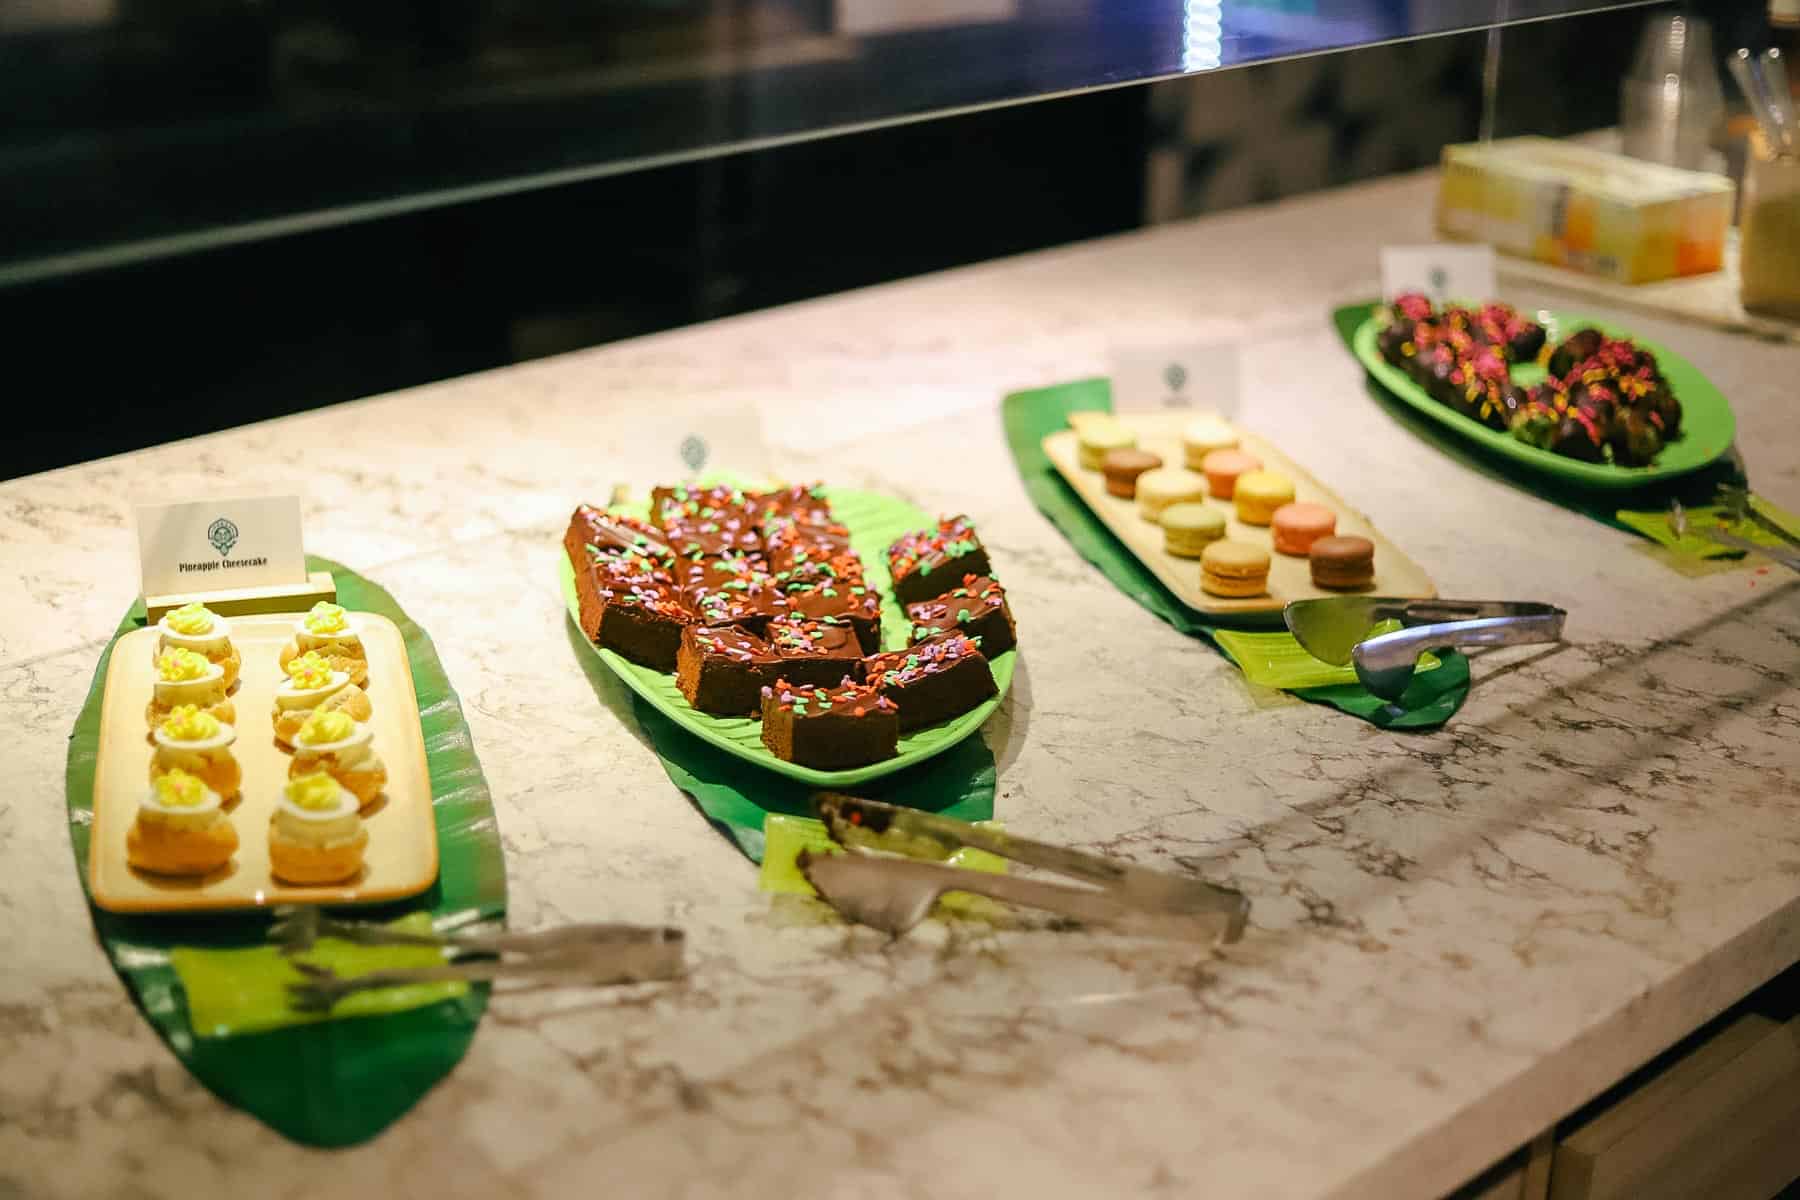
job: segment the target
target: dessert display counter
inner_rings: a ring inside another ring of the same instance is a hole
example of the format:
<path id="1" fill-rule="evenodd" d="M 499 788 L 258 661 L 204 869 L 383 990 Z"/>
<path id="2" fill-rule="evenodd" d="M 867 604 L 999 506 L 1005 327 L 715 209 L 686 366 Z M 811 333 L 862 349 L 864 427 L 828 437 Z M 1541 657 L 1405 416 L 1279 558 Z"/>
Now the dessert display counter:
<path id="1" fill-rule="evenodd" d="M 417 389 L 0 485 L 0 708 L 17 777 L 0 807 L 7 959 L 0 986 L 0 1192 L 50 1196 L 263 1194 L 525 1197 L 606 1189 L 631 1197 L 1196 1194 L 1296 1198 L 1438 1196 L 1510 1153 L 1800 958 L 1800 583 L 1775 566 L 1685 559 L 1532 493 L 1403 405 L 1379 400 L 1330 324 L 1334 306 L 1372 296 L 1381 245 L 1428 240 L 1434 177 L 1422 174 L 927 277 Z M 309 547 L 376 578 L 432 633 L 492 785 L 516 925 L 608 919 L 685 927 L 691 974 L 654 994 L 527 991 L 497 998 L 465 1061 L 373 1142 L 326 1155 L 294 1145 L 203 1091 L 140 1020 L 93 939 L 59 801 L 69 729 L 132 587 L 131 500 L 248 490 L 302 493 Z M 552 580 L 575 502 L 660 482 L 645 443 L 676 421 L 713 431 L 732 407 L 757 413 L 776 473 L 894 495 L 929 513 L 974 514 L 1028 649 L 983 736 L 999 767 L 995 814 L 1011 830 L 1229 884 L 1251 898 L 1250 929 L 1211 958 L 1113 935 L 927 924 L 896 944 L 772 904 L 737 850 L 691 811 L 639 734 L 625 684 L 591 663 Z M 1201 337 L 1240 339 L 1244 428 L 1277 443 L 1454 596 L 1529 596 L 1567 610 L 1566 644 L 1487 654 L 1461 712 L 1435 732 L 1392 732 L 1249 685 L 1225 657 L 1154 619 L 1090 568 L 1027 499 L 1001 436 L 1002 393 L 1103 373 L 1111 346 Z M 1769 501 L 1800 508 L 1792 387 L 1800 350 L 1633 313 L 1629 325 L 1688 359 L 1729 397 L 1752 480 Z M 1568 301 L 1533 284 L 1501 297 L 1526 312 Z"/>

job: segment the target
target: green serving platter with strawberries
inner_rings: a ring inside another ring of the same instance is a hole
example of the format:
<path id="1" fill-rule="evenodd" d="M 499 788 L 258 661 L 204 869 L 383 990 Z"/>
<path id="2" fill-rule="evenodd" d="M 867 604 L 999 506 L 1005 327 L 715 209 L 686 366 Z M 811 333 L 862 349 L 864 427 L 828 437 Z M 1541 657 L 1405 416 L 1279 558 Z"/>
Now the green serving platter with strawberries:
<path id="1" fill-rule="evenodd" d="M 1377 340 L 1383 326 L 1379 315 L 1372 315 L 1357 328 L 1352 339 L 1352 351 L 1370 374 L 1398 400 L 1482 448 L 1561 483 L 1595 489 L 1632 489 L 1656 484 L 1703 469 L 1728 452 L 1735 436 L 1735 419 L 1728 400 L 1693 364 L 1669 348 L 1610 323 L 1568 313 L 1538 312 L 1535 319 L 1545 325 L 1551 347 L 1577 330 L 1591 326 L 1614 338 L 1626 338 L 1652 352 L 1682 410 L 1680 435 L 1664 445 L 1649 466 L 1630 466 L 1582 461 L 1522 442 L 1508 432 L 1492 429 L 1436 400 L 1403 371 L 1382 358 Z M 1523 387 L 1531 388 L 1545 379 L 1544 367 L 1522 363 L 1515 366 L 1511 378 Z"/>

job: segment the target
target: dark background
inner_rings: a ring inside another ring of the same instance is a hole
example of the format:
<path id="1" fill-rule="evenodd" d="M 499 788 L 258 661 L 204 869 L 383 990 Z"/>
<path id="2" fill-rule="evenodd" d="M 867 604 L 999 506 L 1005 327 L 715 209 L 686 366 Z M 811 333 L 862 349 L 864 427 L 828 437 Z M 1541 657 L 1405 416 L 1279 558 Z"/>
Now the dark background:
<path id="1" fill-rule="evenodd" d="M 1143 221 L 1145 152 L 1160 130 L 1145 87 L 1127 87 L 575 184 L 0 289 L 0 324 L 10 351 L 14 429 L 46 424 L 46 436 L 5 438 L 0 476 L 11 476 L 570 349 L 988 258 L 1134 228 Z M 1500 131 L 1558 134 L 1614 122 L 1617 87 L 1644 17 L 1641 10 L 1532 24 L 1506 31 Z M 1483 34 L 1460 35 L 1436 78 L 1404 81 L 1410 102 L 1446 106 L 1456 141 L 1476 136 Z M 1380 70 L 1370 50 L 1244 69 L 1311 72 L 1300 118 L 1331 121 L 1335 89 L 1359 70 Z M 1345 182 L 1365 117 L 1336 121 L 1325 182 Z M 1434 147 L 1384 165 L 1383 170 L 1425 165 L 1436 158 Z M 1245 112 L 1239 118 L 1250 137 L 1276 116 Z M 1171 86 L 1195 88 L 1191 103 L 1204 103 L 1209 76 Z M 1273 183 L 1254 198 L 1275 199 Z"/>

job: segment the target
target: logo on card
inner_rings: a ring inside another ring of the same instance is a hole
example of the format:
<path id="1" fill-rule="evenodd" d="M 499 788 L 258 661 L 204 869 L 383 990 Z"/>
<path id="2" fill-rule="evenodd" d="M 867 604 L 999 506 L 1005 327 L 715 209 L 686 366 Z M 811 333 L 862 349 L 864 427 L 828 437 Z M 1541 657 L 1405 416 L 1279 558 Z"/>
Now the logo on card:
<path id="1" fill-rule="evenodd" d="M 1187 373 L 1184 367 L 1179 363 L 1171 363 L 1165 368 L 1163 376 L 1166 384 L 1171 392 L 1180 392 L 1187 381 Z"/>
<path id="2" fill-rule="evenodd" d="M 708 448 L 705 441 L 696 435 L 690 434 L 680 443 L 679 452 L 681 459 L 691 471 L 699 471 L 708 458 Z"/>
<path id="3" fill-rule="evenodd" d="M 227 518 L 221 517 L 213 521 L 207 530 L 207 540 L 222 558 L 226 557 L 239 540 L 239 528 Z"/>

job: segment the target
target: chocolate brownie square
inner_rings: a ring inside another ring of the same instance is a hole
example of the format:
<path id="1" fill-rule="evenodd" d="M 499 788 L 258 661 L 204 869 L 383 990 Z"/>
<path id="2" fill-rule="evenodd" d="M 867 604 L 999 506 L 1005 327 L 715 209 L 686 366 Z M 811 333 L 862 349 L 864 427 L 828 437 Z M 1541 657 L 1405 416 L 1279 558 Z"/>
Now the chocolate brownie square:
<path id="1" fill-rule="evenodd" d="M 564 537 L 564 546 L 570 562 L 579 575 L 594 557 L 610 554 L 648 557 L 663 565 L 673 556 L 660 531 L 641 520 L 584 504 L 575 509 Z"/>
<path id="2" fill-rule="evenodd" d="M 680 557 L 690 561 L 730 554 L 761 554 L 762 540 L 759 532 L 746 515 L 740 513 L 736 515 L 666 521 L 663 527 L 663 534 L 672 550 Z"/>
<path id="3" fill-rule="evenodd" d="M 665 528 L 673 523 L 733 518 L 747 521 L 755 528 L 745 493 L 734 487 L 719 485 L 703 488 L 680 485 L 667 485 L 653 488 L 650 509 L 650 523 L 659 528 Z"/>
<path id="4" fill-rule="evenodd" d="M 592 638 L 597 627 L 604 602 L 601 595 L 604 586 L 640 584 L 673 587 L 673 577 L 657 563 L 647 557 L 604 554 L 584 547 L 579 548 L 582 564 L 575 567 L 574 584 L 578 600 L 581 628 Z"/>
<path id="5" fill-rule="evenodd" d="M 967 635 L 954 632 L 939 635 L 906 649 L 873 656 L 864 661 L 864 679 L 898 706 L 901 730 L 906 731 L 932 725 L 967 712 L 998 693 L 986 658 Z"/>
<path id="6" fill-rule="evenodd" d="M 614 650 L 630 661 L 664 671 L 674 670 L 682 630 L 696 620 L 665 572 L 650 567 L 643 559 L 625 560 L 607 557 L 594 562 L 589 575 L 589 587 L 581 597 L 581 623 L 584 632 L 600 647 Z"/>
<path id="7" fill-rule="evenodd" d="M 863 651 L 854 629 L 848 622 L 834 619 L 809 619 L 796 614 L 768 621 L 767 638 L 776 657 L 781 660 L 779 671 L 782 677 L 800 685 L 828 687 L 847 677 L 853 679 L 860 678 Z"/>
<path id="8" fill-rule="evenodd" d="M 944 578 L 959 580 L 966 575 L 989 576 L 991 572 L 988 555 L 966 515 L 941 519 L 935 529 L 909 533 L 892 544 L 887 551 L 889 572 L 896 601 L 903 605 L 929 600 L 944 591 Z"/>
<path id="9" fill-rule="evenodd" d="M 820 769 L 842 769 L 879 761 L 896 756 L 899 728 L 897 712 L 893 702 L 847 679 L 833 687 L 803 687 L 783 678 L 764 690 L 762 697 L 762 742 L 778 759 Z"/>
<path id="10" fill-rule="evenodd" d="M 728 553 L 722 555 L 693 559 L 677 558 L 670 569 L 676 583 L 683 587 L 715 588 L 736 579 L 766 573 L 766 561 L 760 554 Z"/>
<path id="11" fill-rule="evenodd" d="M 910 640 L 916 643 L 949 631 L 959 631 L 974 639 L 985 657 L 992 659 L 1016 646 L 1016 627 L 1003 587 L 991 578 L 967 575 L 960 586 L 932 600 L 907 605 L 906 609 L 911 627 Z"/>
<path id="12" fill-rule="evenodd" d="M 789 517 L 777 516 L 764 521 L 762 526 L 764 547 L 772 570 L 783 571 L 804 563 L 842 561 L 855 564 L 860 574 L 860 560 L 851 546 L 850 534 L 846 526 L 835 523 L 807 524 Z"/>
<path id="13" fill-rule="evenodd" d="M 762 633 L 771 619 L 787 615 L 792 610 L 787 597 L 767 573 L 751 569 L 742 571 L 729 578 L 709 577 L 709 582 L 691 583 L 682 590 L 683 600 L 696 614 L 701 624 L 713 626 L 730 624 L 741 625 L 753 632 Z"/>
<path id="14" fill-rule="evenodd" d="M 774 576 L 793 614 L 811 619 L 847 621 L 853 628 L 864 654 L 872 653 L 880 649 L 881 602 L 879 594 L 863 582 L 860 575 L 844 578 L 828 570 L 821 573 L 791 570 Z"/>
<path id="15" fill-rule="evenodd" d="M 831 520 L 831 509 L 824 485 L 817 483 L 807 485 L 795 485 L 769 491 L 752 492 L 745 499 L 754 517 L 761 523 L 774 516 L 796 518 L 807 524 L 826 524 Z"/>
<path id="16" fill-rule="evenodd" d="M 676 684 L 691 705 L 699 711 L 722 715 L 754 715 L 760 711 L 763 688 L 773 683 L 781 662 L 765 641 L 746 630 L 734 626 L 714 627 L 691 625 L 683 629 L 676 665 Z"/>

